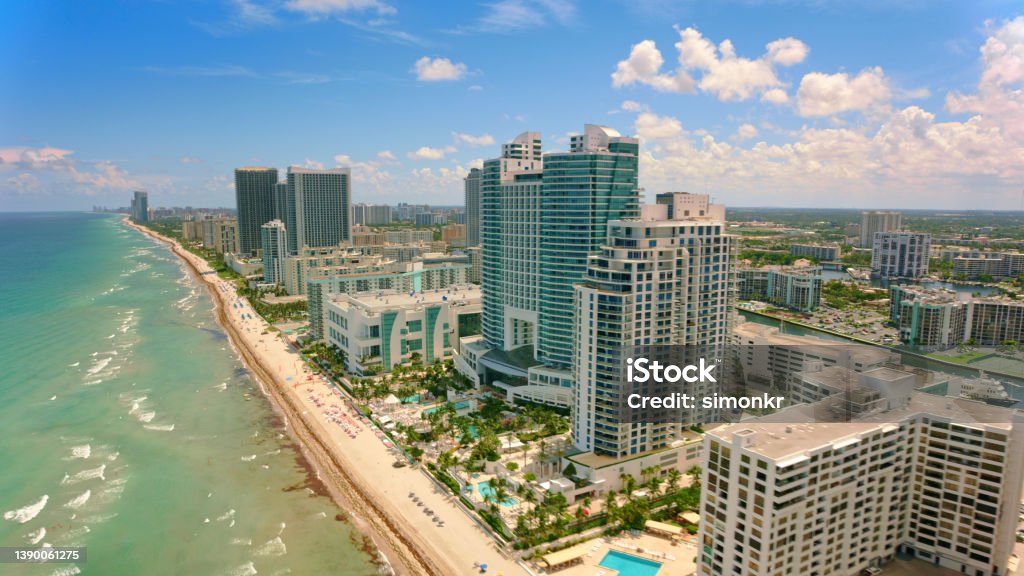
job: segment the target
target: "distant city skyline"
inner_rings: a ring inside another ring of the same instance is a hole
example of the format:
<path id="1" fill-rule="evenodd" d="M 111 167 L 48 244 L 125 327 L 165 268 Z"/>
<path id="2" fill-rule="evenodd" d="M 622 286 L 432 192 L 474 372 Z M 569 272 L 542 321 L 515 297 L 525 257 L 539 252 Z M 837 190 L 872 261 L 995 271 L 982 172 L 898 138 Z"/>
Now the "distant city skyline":
<path id="1" fill-rule="evenodd" d="M 0 40 L 0 127 L 0 211 L 88 209 L 94 205 L 123 206 L 133 190 L 148 190 L 151 206 L 232 206 L 235 166 L 352 168 L 352 203 L 461 205 L 465 174 L 501 153 L 499 144 L 524 131 L 540 130 L 547 151 L 565 150 L 582 122 L 603 124 L 640 139 L 639 180 L 647 203 L 668 190 L 704 193 L 729 206 L 823 207 L 873 209 L 1021 210 L 1024 197 L 1024 15 L 1010 2 L 926 4 L 722 2 L 711 5 L 654 1 L 592 5 L 570 0 L 516 0 L 436 6 L 400 2 L 226 0 L 200 4 L 4 4 L 0 14 L 17 25 Z"/>

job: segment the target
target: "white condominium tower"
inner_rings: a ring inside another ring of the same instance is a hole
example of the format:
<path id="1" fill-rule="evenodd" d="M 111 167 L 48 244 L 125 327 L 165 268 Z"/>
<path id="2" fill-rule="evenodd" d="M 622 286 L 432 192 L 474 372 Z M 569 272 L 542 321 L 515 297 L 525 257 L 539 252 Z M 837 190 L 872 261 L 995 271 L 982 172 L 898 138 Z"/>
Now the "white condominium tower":
<path id="1" fill-rule="evenodd" d="M 698 565 L 698 576 L 859 575 L 867 568 L 878 568 L 899 553 L 970 576 L 1004 575 L 1013 545 L 1021 492 L 1024 445 L 1020 412 L 972 401 L 915 393 L 902 406 L 871 416 L 869 421 L 796 424 L 793 411 L 810 409 L 810 404 L 791 408 L 766 418 L 712 429 L 705 435 Z"/>
<path id="2" fill-rule="evenodd" d="M 928 274 L 931 238 L 930 234 L 924 233 L 900 232 L 877 232 L 873 237 L 871 269 L 874 276 L 885 278 L 917 278 Z"/>
<path id="3" fill-rule="evenodd" d="M 292 254 L 297 254 L 304 248 L 316 248 L 336 246 L 351 239 L 351 171 L 347 168 L 316 170 L 293 166 L 288 169 L 287 219 L 285 226 L 288 232 L 288 247 Z"/>
<path id="4" fill-rule="evenodd" d="M 287 232 L 283 223 L 279 220 L 273 220 L 261 226 L 261 234 L 262 256 L 264 272 L 264 282 L 278 284 L 284 282 L 284 270 L 285 260 L 288 256 Z"/>
<path id="5" fill-rule="evenodd" d="M 870 248 L 874 240 L 874 234 L 878 232 L 894 232 L 900 230 L 902 223 L 902 213 L 897 211 L 863 211 L 862 216 L 860 235 L 860 247 Z"/>
<path id="6" fill-rule="evenodd" d="M 626 421 L 622 403 L 624 352 L 638 346 L 688 346 L 710 359 L 723 350 L 730 332 L 730 303 L 733 272 L 731 268 L 732 236 L 725 235 L 724 206 L 710 204 L 707 195 L 672 193 L 658 196 L 659 204 L 642 206 L 640 218 L 609 221 L 606 241 L 598 253 L 589 257 L 585 278 L 575 286 L 573 377 L 575 384 L 572 418 L 573 438 L 578 450 L 621 459 L 672 445 L 686 425 L 695 421 L 658 424 Z M 702 395 L 695 387 L 687 393 Z"/>

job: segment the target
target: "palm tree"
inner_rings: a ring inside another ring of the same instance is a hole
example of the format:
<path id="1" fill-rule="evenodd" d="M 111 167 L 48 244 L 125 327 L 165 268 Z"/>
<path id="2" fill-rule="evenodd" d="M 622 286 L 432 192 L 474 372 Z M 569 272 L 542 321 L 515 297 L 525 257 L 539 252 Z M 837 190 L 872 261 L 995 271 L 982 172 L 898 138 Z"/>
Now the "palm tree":
<path id="1" fill-rule="evenodd" d="M 677 468 L 671 468 L 667 474 L 667 492 L 674 492 L 678 489 L 678 485 L 682 475 Z"/>
<path id="2" fill-rule="evenodd" d="M 702 471 L 701 467 L 698 465 L 694 465 L 687 469 L 687 474 L 691 477 L 693 486 L 699 484 L 700 478 Z"/>

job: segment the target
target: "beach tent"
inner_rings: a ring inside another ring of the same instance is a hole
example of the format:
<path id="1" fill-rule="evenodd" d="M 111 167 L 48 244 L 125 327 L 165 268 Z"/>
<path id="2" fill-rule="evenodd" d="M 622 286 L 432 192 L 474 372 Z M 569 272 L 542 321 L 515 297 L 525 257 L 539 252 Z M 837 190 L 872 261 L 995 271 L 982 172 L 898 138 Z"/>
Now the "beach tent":
<path id="1" fill-rule="evenodd" d="M 393 394 L 389 394 L 383 401 L 386 409 L 386 411 L 393 411 L 401 402 L 399 398 Z"/>

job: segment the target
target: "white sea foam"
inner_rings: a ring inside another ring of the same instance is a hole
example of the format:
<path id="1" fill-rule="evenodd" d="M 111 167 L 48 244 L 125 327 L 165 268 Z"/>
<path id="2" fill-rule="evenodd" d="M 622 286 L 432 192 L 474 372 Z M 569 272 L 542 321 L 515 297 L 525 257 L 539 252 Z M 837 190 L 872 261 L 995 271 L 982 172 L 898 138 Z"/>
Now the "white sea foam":
<path id="1" fill-rule="evenodd" d="M 140 422 L 147 423 L 151 422 L 156 415 L 155 411 L 148 411 L 146 412 L 142 412 L 138 413 L 137 418 Z"/>
<path id="2" fill-rule="evenodd" d="M 80 364 L 80 362 L 76 362 L 72 364 L 67 365 L 70 367 L 78 367 Z"/>
<path id="3" fill-rule="evenodd" d="M 98 378 L 100 379 L 96 379 L 83 382 L 83 385 L 90 386 L 99 384 L 103 382 L 103 378 Z"/>
<path id="4" fill-rule="evenodd" d="M 280 536 L 279 536 L 263 544 L 254 550 L 254 555 L 266 557 L 277 557 L 285 555 L 288 552 L 286 546 Z"/>
<path id="5" fill-rule="evenodd" d="M 107 456 L 107 460 L 113 462 L 111 461 L 116 461 L 120 454 L 119 452 L 115 452 Z"/>
<path id="6" fill-rule="evenodd" d="M 99 478 L 105 481 L 105 473 L 106 465 L 104 464 L 96 468 L 83 470 L 73 475 L 66 475 L 62 481 L 62 484 L 69 485 L 92 479 Z"/>
<path id="7" fill-rule="evenodd" d="M 254 460 L 256 458 L 255 454 L 247 456 L 242 456 L 241 459 L 243 461 L 249 462 Z"/>
<path id="8" fill-rule="evenodd" d="M 5 512 L 3 518 L 24 524 L 36 517 L 45 507 L 49 499 L 49 495 L 43 495 L 39 500 L 32 504 L 30 504 L 18 509 Z"/>
<path id="9" fill-rule="evenodd" d="M 228 520 L 233 519 L 236 513 L 235 509 L 231 509 L 225 513 L 218 517 L 217 516 L 217 521 L 220 522 Z"/>
<path id="10" fill-rule="evenodd" d="M 75 564 L 70 566 L 62 567 L 58 568 L 53 572 L 51 576 L 74 576 L 81 573 L 81 571 Z"/>
<path id="11" fill-rule="evenodd" d="M 235 538 L 231 540 L 231 544 L 235 545 L 246 546 L 252 546 L 252 540 L 250 539 L 239 538 Z"/>
<path id="12" fill-rule="evenodd" d="M 60 536 L 57 541 L 64 543 L 77 541 L 80 538 L 91 532 L 89 526 L 83 526 L 69 530 Z"/>
<path id="13" fill-rule="evenodd" d="M 26 540 L 32 545 L 39 543 L 46 535 L 46 527 L 40 527 L 39 529 L 32 532 L 26 535 Z"/>
<path id="14" fill-rule="evenodd" d="M 222 391 L 226 390 L 227 386 L 227 384 L 228 383 L 224 382 L 222 383 L 214 386 L 215 389 Z"/>
<path id="15" fill-rule="evenodd" d="M 112 358 L 110 357 L 106 357 L 96 362 L 93 367 L 88 370 L 87 373 L 89 375 L 94 375 L 103 370 L 111 362 Z"/>
<path id="16" fill-rule="evenodd" d="M 254 576 L 258 574 L 257 570 L 252 562 L 248 563 L 226 572 L 226 576 Z"/>
<path id="17" fill-rule="evenodd" d="M 91 444 L 85 444 L 83 445 L 75 446 L 71 448 L 71 452 L 72 458 L 84 459 L 88 459 L 91 454 Z"/>
<path id="18" fill-rule="evenodd" d="M 87 503 L 91 496 L 91 490 L 86 490 L 85 492 L 74 498 L 65 504 L 65 508 L 77 509 Z"/>
<path id="19" fill-rule="evenodd" d="M 143 427 L 148 430 L 169 432 L 174 430 L 175 426 L 174 424 L 164 425 L 159 425 L 147 424 Z"/>
<path id="20" fill-rule="evenodd" d="M 91 525 L 101 524 L 110 520 L 118 516 L 117 512 L 112 514 L 100 515 L 95 515 L 81 518 L 81 522 Z"/>

